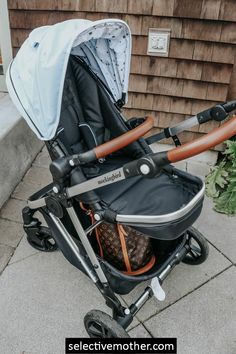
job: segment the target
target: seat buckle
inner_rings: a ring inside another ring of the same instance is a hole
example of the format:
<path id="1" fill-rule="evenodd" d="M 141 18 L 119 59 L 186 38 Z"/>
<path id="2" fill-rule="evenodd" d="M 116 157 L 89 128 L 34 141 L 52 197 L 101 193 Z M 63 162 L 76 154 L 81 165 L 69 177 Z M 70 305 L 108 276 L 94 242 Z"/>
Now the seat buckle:
<path id="1" fill-rule="evenodd" d="M 173 135 L 172 138 L 173 141 L 176 147 L 181 146 L 181 143 L 177 135 Z"/>

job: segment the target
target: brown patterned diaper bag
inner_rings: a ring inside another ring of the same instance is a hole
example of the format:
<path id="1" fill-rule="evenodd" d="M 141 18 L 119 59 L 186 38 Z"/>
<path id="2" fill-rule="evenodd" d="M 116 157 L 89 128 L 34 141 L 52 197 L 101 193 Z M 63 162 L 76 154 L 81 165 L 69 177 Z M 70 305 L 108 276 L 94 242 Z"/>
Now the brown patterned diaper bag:
<path id="1" fill-rule="evenodd" d="M 96 236 L 100 251 L 100 256 L 106 260 L 112 265 L 118 269 L 129 275 L 140 275 L 152 268 L 155 263 L 155 257 L 153 253 L 150 238 L 138 231 L 130 227 L 125 225 L 102 222 L 96 229 Z"/>
<path id="2" fill-rule="evenodd" d="M 99 255 L 119 270 L 128 275 L 140 275 L 148 271 L 154 266 L 156 259 L 155 255 L 154 255 L 150 238 L 146 235 L 126 225 L 116 224 L 105 222 L 103 222 L 95 228 L 96 237 L 99 248 Z M 88 209 L 80 202 L 80 206 L 90 217 L 93 224 L 95 221 L 92 211 Z"/>

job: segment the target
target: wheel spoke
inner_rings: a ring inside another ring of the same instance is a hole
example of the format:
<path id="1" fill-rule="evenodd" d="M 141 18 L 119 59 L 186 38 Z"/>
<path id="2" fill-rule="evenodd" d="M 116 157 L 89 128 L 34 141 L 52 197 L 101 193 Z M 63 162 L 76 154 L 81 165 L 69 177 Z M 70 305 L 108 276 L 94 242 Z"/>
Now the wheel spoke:
<path id="1" fill-rule="evenodd" d="M 201 256 L 201 249 L 200 248 L 193 245 L 189 246 L 191 247 L 191 253 L 195 253 L 196 256 L 199 257 Z"/>
<path id="2" fill-rule="evenodd" d="M 107 338 L 107 332 L 108 332 L 104 326 L 102 324 L 101 326 L 103 337 L 103 338 Z"/>
<path id="3" fill-rule="evenodd" d="M 128 334 L 125 330 L 117 321 L 107 314 L 101 311 L 97 310 L 91 310 L 84 318 L 84 324 L 87 332 L 90 337 L 95 338 L 129 338 Z"/>
<path id="4" fill-rule="evenodd" d="M 196 259 L 200 256 L 198 255 L 192 250 L 189 252 L 194 259 Z"/>
<path id="5" fill-rule="evenodd" d="M 108 328 L 107 331 L 106 338 L 116 338 L 114 336 Z"/>
<path id="6" fill-rule="evenodd" d="M 196 229 L 193 227 L 189 227 L 191 228 L 187 231 L 188 237 L 187 241 L 188 243 L 189 248 L 187 254 L 182 261 L 184 263 L 192 265 L 197 265 L 202 263 L 207 259 L 209 251 L 209 247 L 206 240 L 202 234 Z"/>
<path id="7" fill-rule="evenodd" d="M 40 244 L 41 244 L 40 246 L 42 250 L 47 250 L 45 251 L 50 250 L 48 251 L 53 250 L 57 248 L 54 240 L 51 236 L 47 236 L 49 237 L 42 238 Z"/>
<path id="8" fill-rule="evenodd" d="M 51 233 L 48 228 L 47 228 L 43 226 L 39 228 L 35 235 L 27 235 L 27 239 L 30 245 L 36 249 L 41 251 L 50 252 L 57 250 L 57 245 Z"/>
<path id="9" fill-rule="evenodd" d="M 48 243 L 47 239 L 43 239 L 42 242 L 42 248 L 44 249 L 48 249 Z"/>
<path id="10" fill-rule="evenodd" d="M 45 248 L 49 250 L 54 248 L 54 244 L 51 243 L 50 239 L 46 239 L 45 242 Z"/>
<path id="11" fill-rule="evenodd" d="M 111 336 L 111 334 L 108 328 L 107 328 L 102 324 L 94 322 L 89 326 L 89 333 L 96 337 L 101 338 L 110 338 Z"/>
<path id="12" fill-rule="evenodd" d="M 95 323 L 91 323 L 89 327 L 89 333 L 99 338 L 103 338 L 103 328 L 99 325 L 101 324 L 98 324 L 94 322 Z"/>

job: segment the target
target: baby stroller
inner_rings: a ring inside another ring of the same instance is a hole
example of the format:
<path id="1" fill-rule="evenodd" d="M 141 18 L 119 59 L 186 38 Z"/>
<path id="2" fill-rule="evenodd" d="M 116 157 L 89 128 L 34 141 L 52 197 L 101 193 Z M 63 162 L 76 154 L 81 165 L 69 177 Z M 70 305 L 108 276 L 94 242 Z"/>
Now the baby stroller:
<path id="1" fill-rule="evenodd" d="M 204 262 L 208 255 L 207 241 L 192 225 L 200 215 L 204 197 L 204 182 L 197 177 L 176 168 L 170 164 L 203 152 L 236 134 L 236 116 L 210 133 L 182 146 L 176 136 L 187 128 L 213 120 L 222 121 L 236 108 L 236 101 L 220 104 L 148 138 L 143 137 L 153 126 L 153 117 L 136 118 L 126 121 L 122 115 L 121 108 L 126 103 L 131 52 L 131 31 L 125 22 L 115 19 L 94 21 L 72 20 L 34 30 L 21 48 L 9 67 L 7 77 L 7 84 L 12 100 L 38 138 L 45 142 L 52 161 L 50 166 L 53 182 L 30 197 L 27 205 L 22 211 L 24 227 L 29 243 L 37 249 L 50 252 L 59 248 L 68 261 L 88 276 L 104 297 L 106 303 L 112 310 L 112 317 L 98 310 L 92 310 L 84 317 L 84 323 L 89 336 L 98 338 L 111 337 L 128 337 L 126 330 L 141 307 L 153 296 L 162 301 L 165 296 L 162 286 L 164 280 L 175 266 L 181 262 L 194 265 Z M 122 270 L 100 252 L 95 233 L 104 224 L 112 226 L 118 225 L 135 234 L 135 241 L 148 240 L 152 252 L 151 261 L 140 270 L 129 272 Z M 151 283 L 129 307 L 123 306 L 116 294 L 127 294 L 139 284 L 147 280 Z M 154 153 L 150 147 L 152 143 L 171 136 L 176 145 L 172 150 Z M 48 226 L 44 227 L 34 215 L 37 210 L 42 214 Z"/>

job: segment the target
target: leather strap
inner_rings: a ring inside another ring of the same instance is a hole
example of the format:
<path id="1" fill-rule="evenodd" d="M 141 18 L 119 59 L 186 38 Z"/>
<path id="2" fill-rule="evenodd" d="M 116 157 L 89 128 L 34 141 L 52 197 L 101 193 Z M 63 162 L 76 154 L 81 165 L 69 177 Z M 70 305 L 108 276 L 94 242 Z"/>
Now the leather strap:
<path id="1" fill-rule="evenodd" d="M 144 135 L 153 128 L 154 122 L 154 118 L 151 116 L 147 116 L 144 122 L 137 127 L 123 134 L 118 137 L 111 140 L 94 148 L 93 150 L 95 154 L 97 159 L 102 158 L 114 152 L 119 150 L 132 143 L 136 141 Z"/>
<path id="2" fill-rule="evenodd" d="M 143 267 L 135 271 L 130 271 L 132 272 L 126 271 L 125 271 L 122 273 L 133 276 L 137 276 L 142 274 L 150 270 L 154 266 L 156 262 L 156 258 L 155 255 L 153 255 L 148 263 Z"/>
<path id="3" fill-rule="evenodd" d="M 152 268 L 155 265 L 156 259 L 155 255 L 153 255 L 148 263 L 143 267 L 135 271 L 133 271 L 131 267 L 129 258 L 127 250 L 125 236 L 127 236 L 127 234 L 121 224 L 117 224 L 117 227 L 121 243 L 122 250 L 123 256 L 127 271 L 123 271 L 124 274 L 131 275 L 135 276 L 140 275 L 146 272 Z"/>
<path id="4" fill-rule="evenodd" d="M 196 155 L 205 151 L 221 143 L 235 135 L 236 135 L 236 114 L 232 118 L 222 125 L 211 132 L 197 139 L 167 152 L 167 157 L 169 162 L 174 163 Z"/>
<path id="5" fill-rule="evenodd" d="M 127 235 L 124 230 L 122 226 L 123 225 L 117 224 L 117 228 L 121 244 L 122 252 L 125 265 L 128 272 L 131 273 L 132 271 L 129 258 L 127 249 L 126 244 L 125 236 L 127 236 Z"/>

